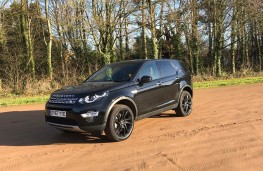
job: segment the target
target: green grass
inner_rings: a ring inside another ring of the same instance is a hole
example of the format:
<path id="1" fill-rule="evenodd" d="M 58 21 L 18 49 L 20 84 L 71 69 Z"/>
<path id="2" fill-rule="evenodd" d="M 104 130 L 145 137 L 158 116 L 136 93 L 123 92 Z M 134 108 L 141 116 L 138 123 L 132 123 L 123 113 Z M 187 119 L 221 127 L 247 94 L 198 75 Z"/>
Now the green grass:
<path id="1" fill-rule="evenodd" d="M 263 76 L 259 76 L 261 77 L 255 77 L 239 78 L 233 78 L 224 80 L 220 80 L 208 81 L 194 82 L 194 86 L 192 86 L 196 89 L 197 88 L 202 88 L 219 87 L 228 86 L 239 85 L 250 84 L 259 83 L 263 83 Z"/>
<path id="2" fill-rule="evenodd" d="M 204 88 L 217 87 L 230 86 L 237 85 L 250 84 L 259 83 L 263 83 L 263 76 L 259 76 L 261 77 L 255 77 L 239 78 L 235 78 L 223 80 L 205 81 L 198 82 L 194 82 L 194 89 Z M 19 105 L 32 104 L 42 104 L 46 102 L 48 100 L 49 96 L 50 95 L 45 95 L 47 96 L 39 96 L 21 97 L 17 96 L 3 97 L 5 98 L 0 97 L 0 107 L 9 106 Z"/>
<path id="3" fill-rule="evenodd" d="M 13 96 L 15 97 L 0 98 L 0 107 L 9 106 L 19 105 L 32 104 L 40 104 L 44 103 L 48 100 L 49 96 L 45 96 L 47 95 L 43 96 L 39 96 L 23 97 L 17 97 Z"/>

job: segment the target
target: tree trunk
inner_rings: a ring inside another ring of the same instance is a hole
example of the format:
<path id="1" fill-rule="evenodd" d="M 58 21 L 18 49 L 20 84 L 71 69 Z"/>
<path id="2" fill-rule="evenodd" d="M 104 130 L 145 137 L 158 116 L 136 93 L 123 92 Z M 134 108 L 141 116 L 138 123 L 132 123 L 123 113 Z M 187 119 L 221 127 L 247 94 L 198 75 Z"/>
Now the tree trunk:
<path id="1" fill-rule="evenodd" d="M 119 25 L 119 42 L 120 54 L 120 58 L 121 60 L 125 60 L 124 48 L 123 41 L 123 32 L 122 27 L 122 23 L 120 20 Z"/>
<path id="2" fill-rule="evenodd" d="M 224 6 L 224 2 L 226 1 L 219 1 L 213 0 L 214 6 L 214 23 L 213 27 L 214 41 L 214 68 L 214 73 L 217 77 L 221 77 L 222 73 L 221 58 L 222 58 L 223 42 L 224 38 L 223 37 L 223 20 Z"/>
<path id="3" fill-rule="evenodd" d="M 194 72 L 193 59 L 193 55 L 191 50 L 190 35 L 188 34 L 191 34 L 187 31 L 190 29 L 186 28 L 188 29 L 184 29 L 184 32 L 186 40 L 187 48 L 188 56 L 190 64 L 188 65 L 190 65 L 190 69 L 193 74 Z"/>
<path id="4" fill-rule="evenodd" d="M 126 58 L 130 58 L 128 57 L 129 47 L 129 40 L 128 25 L 127 18 L 125 18 L 125 54 Z"/>
<path id="5" fill-rule="evenodd" d="M 31 69 L 31 73 L 34 80 L 35 78 L 35 63 L 33 51 L 33 44 L 31 34 L 32 36 L 31 31 L 31 20 L 32 22 L 31 18 L 28 22 L 28 53 L 30 61 Z"/>
<path id="6" fill-rule="evenodd" d="M 263 53 L 263 32 L 261 32 L 261 45 L 259 46 L 260 48 L 259 52 L 260 51 L 259 59 L 260 71 L 261 72 L 262 71 L 262 67 Z"/>
<path id="7" fill-rule="evenodd" d="M 141 15 L 142 13 L 142 36 L 143 40 L 142 45 L 143 55 L 144 59 L 148 59 L 147 44 L 146 29 L 145 13 L 145 0 L 142 0 Z"/>
<path id="8" fill-rule="evenodd" d="M 208 59 L 208 66 L 212 67 L 213 66 L 213 62 L 212 62 L 214 58 L 213 53 L 213 40 L 212 25 L 211 27 L 212 21 L 212 8 L 211 1 L 208 1 L 208 10 L 207 14 L 208 18 L 208 53 L 207 57 Z"/>
<path id="9" fill-rule="evenodd" d="M 160 33 L 159 38 L 160 39 L 159 43 L 158 48 L 159 46 L 158 53 L 158 58 L 162 58 L 162 52 L 163 40 L 162 36 L 163 32 L 163 21 L 164 7 L 164 3 L 165 2 L 161 1 L 161 5 L 160 18 L 159 17 L 160 22 L 159 35 Z"/>
<path id="10" fill-rule="evenodd" d="M 31 21 L 28 17 L 28 1 L 26 0 L 21 0 L 20 16 L 21 28 L 21 32 L 23 36 L 23 42 L 25 50 L 27 61 L 26 68 L 29 68 L 30 73 L 33 79 L 35 78 L 35 63 L 33 53 L 33 47 L 31 35 L 30 28 L 31 30 Z"/>
<path id="11" fill-rule="evenodd" d="M 49 13 L 49 0 L 45 0 L 45 9 L 46 19 L 48 31 L 48 35 L 47 50 L 47 69 L 49 78 L 52 80 L 53 73 L 52 62 L 52 38 L 51 27 Z"/>
<path id="12" fill-rule="evenodd" d="M 200 57 L 199 46 L 199 39 L 197 27 L 197 20 L 196 18 L 198 14 L 197 12 L 196 5 L 196 0 L 191 0 L 191 18 L 192 24 L 191 22 L 192 36 L 191 34 L 192 39 L 191 46 L 191 50 L 193 55 L 193 59 L 194 65 L 193 63 L 194 72 L 197 76 L 199 74 L 200 70 L 199 55 Z"/>
<path id="13" fill-rule="evenodd" d="M 86 37 L 87 33 L 87 29 L 85 27 L 85 7 L 86 9 L 85 4 L 85 0 L 81 0 L 80 3 L 81 22 L 81 29 L 82 37 L 81 35 L 82 41 L 82 45 L 84 52 L 85 64 L 87 67 L 87 71 L 89 76 L 90 75 L 92 74 L 91 69 L 91 61 L 93 61 L 92 58 L 93 57 L 88 54 L 88 50 L 87 35 Z"/>
<path id="14" fill-rule="evenodd" d="M 156 35 L 155 18 L 155 9 L 153 8 L 156 8 L 152 5 L 152 1 L 150 0 L 148 0 L 148 4 L 150 13 L 150 20 L 151 34 L 151 38 L 153 49 L 153 57 L 154 59 L 158 59 L 158 47 Z"/>
<path id="15" fill-rule="evenodd" d="M 0 93 L 2 90 L 2 79 L 0 77 Z"/>
<path id="16" fill-rule="evenodd" d="M 236 64 L 235 66 L 236 60 L 236 28 L 237 30 L 236 25 L 236 10 L 235 8 L 237 7 L 233 6 L 233 15 L 231 25 L 231 68 L 232 74 L 235 74 L 236 70 Z M 234 3 L 235 5 L 235 0 Z"/>

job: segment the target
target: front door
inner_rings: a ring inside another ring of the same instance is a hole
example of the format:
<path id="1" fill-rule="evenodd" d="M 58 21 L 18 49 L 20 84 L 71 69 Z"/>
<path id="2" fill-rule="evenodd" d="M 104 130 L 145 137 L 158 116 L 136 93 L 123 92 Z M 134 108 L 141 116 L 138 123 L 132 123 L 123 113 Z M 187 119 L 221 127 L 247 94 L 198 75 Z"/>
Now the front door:
<path id="1" fill-rule="evenodd" d="M 150 76 L 152 77 L 152 81 L 148 83 L 141 84 L 137 84 L 137 93 L 134 97 L 136 104 L 138 104 L 138 108 L 139 114 L 140 115 L 150 112 L 156 109 L 157 107 L 158 106 L 162 104 L 161 98 L 163 93 L 161 89 L 162 89 L 161 83 L 160 80 L 160 76 L 159 71 L 155 62 L 153 61 L 149 61 L 143 65 L 138 74 L 137 78 L 140 79 L 144 76 Z"/>

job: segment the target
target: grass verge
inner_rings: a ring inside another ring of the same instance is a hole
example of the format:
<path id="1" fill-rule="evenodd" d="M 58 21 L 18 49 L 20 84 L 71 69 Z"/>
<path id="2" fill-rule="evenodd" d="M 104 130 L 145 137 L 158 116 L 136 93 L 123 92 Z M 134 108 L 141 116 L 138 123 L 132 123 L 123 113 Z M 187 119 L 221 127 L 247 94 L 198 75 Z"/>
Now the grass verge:
<path id="1" fill-rule="evenodd" d="M 263 76 L 259 76 L 261 77 L 255 77 L 239 78 L 235 78 L 223 80 L 204 81 L 198 82 L 194 82 L 194 89 L 204 88 L 217 87 L 230 86 L 237 85 L 250 84 L 259 83 L 263 83 Z M 39 104 L 44 103 L 48 100 L 49 96 L 48 95 L 46 96 L 41 96 L 21 97 L 17 97 L 15 96 L 0 98 L 0 107 L 9 106 L 19 105 L 32 104 Z"/>
<path id="2" fill-rule="evenodd" d="M 250 84 L 259 83 L 263 83 L 263 76 L 259 76 L 261 77 L 256 77 L 238 78 L 234 78 L 223 80 L 204 81 L 198 82 L 194 82 L 194 89 L 202 88 L 219 87 L 228 86 L 239 85 Z"/>
<path id="3" fill-rule="evenodd" d="M 48 100 L 49 96 L 32 96 L 30 97 L 14 97 L 0 98 L 0 107 L 9 106 L 19 105 L 32 104 L 39 104 L 44 103 Z"/>

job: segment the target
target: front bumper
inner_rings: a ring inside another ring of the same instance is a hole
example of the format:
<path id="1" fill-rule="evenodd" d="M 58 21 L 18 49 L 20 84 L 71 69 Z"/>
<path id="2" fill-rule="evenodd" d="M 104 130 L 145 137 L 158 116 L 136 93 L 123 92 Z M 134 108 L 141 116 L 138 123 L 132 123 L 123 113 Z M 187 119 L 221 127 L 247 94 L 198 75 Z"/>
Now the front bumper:
<path id="1" fill-rule="evenodd" d="M 66 130 L 70 131 L 79 132 L 86 132 L 78 127 L 79 126 L 73 125 L 67 125 L 59 124 L 55 123 L 47 122 L 47 124 L 58 129 Z"/>
<path id="2" fill-rule="evenodd" d="M 86 132 L 100 132 L 104 130 L 106 125 L 102 124 L 104 125 L 88 126 L 86 126 L 81 128 L 75 125 L 67 125 L 59 124 L 48 122 L 47 123 L 47 124 L 53 127 L 58 129 L 70 131 L 75 132 L 85 133 Z"/>
<path id="3" fill-rule="evenodd" d="M 46 123 L 51 126 L 56 128 L 59 129 L 78 132 L 100 132 L 104 130 L 106 126 L 106 123 L 104 123 L 105 112 L 104 111 L 100 111 L 98 115 L 98 116 L 90 118 L 84 118 L 80 115 L 84 113 L 85 113 L 91 109 L 92 108 L 89 106 L 80 106 L 82 107 L 70 105 L 54 104 L 47 103 L 46 105 L 45 114 Z M 66 111 L 66 118 L 50 116 L 50 110 L 53 110 Z M 92 109 L 95 110 L 93 107 Z"/>

